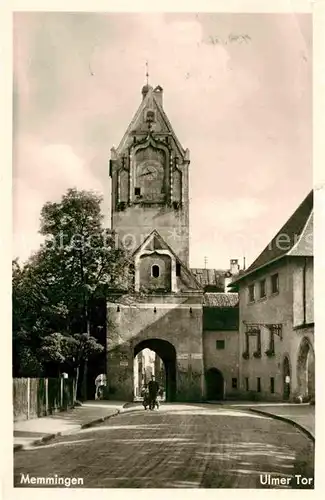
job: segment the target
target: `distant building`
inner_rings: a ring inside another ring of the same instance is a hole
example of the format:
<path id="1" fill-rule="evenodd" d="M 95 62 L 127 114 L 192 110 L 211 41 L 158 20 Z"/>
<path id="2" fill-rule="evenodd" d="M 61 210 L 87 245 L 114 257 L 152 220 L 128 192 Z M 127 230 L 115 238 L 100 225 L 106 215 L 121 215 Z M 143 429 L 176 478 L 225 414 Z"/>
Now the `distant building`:
<path id="1" fill-rule="evenodd" d="M 239 292 L 239 341 L 240 389 L 242 394 L 252 392 L 259 393 L 260 399 L 291 400 L 299 396 L 306 400 L 314 397 L 315 389 L 314 366 L 314 321 L 313 298 L 313 192 L 311 192 L 250 267 L 232 283 L 232 289 Z"/>

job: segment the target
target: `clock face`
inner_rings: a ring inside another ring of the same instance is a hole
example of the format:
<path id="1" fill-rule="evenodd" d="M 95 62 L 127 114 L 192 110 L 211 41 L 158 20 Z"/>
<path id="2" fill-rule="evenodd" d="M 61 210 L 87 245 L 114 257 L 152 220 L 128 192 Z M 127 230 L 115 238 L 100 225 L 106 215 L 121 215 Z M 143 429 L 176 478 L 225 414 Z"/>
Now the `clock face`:
<path id="1" fill-rule="evenodd" d="M 146 165 L 143 169 L 140 175 L 140 177 L 143 177 L 148 180 L 153 180 L 157 178 L 157 174 L 158 174 L 156 167 L 152 165 Z"/>
<path id="2" fill-rule="evenodd" d="M 135 179 L 136 185 L 140 189 L 141 195 L 141 201 L 160 202 L 164 200 L 164 168 L 162 164 L 157 161 L 153 159 L 149 159 L 142 162 L 137 166 L 137 170 Z"/>

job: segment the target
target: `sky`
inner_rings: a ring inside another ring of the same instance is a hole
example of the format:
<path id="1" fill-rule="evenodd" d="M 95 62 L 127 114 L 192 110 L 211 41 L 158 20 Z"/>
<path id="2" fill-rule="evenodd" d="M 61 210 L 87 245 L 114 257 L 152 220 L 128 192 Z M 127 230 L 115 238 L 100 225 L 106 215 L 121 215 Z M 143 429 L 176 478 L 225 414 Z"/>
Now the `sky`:
<path id="1" fill-rule="evenodd" d="M 68 188 L 94 190 L 104 196 L 103 209 L 106 226 L 110 225 L 110 181 L 108 168 L 111 146 L 117 147 L 141 101 L 141 89 L 145 82 L 146 59 L 149 65 L 149 82 L 164 88 L 164 108 L 183 147 L 190 149 L 190 267 L 203 267 L 207 257 L 207 267 L 227 268 L 231 258 L 238 258 L 242 265 L 244 255 L 249 266 L 306 196 L 312 187 L 312 20 L 309 14 L 181 14 L 23 13 L 14 13 L 14 90 L 13 187 L 13 256 L 25 261 L 43 240 L 38 233 L 40 210 L 46 201 L 58 201 Z"/>

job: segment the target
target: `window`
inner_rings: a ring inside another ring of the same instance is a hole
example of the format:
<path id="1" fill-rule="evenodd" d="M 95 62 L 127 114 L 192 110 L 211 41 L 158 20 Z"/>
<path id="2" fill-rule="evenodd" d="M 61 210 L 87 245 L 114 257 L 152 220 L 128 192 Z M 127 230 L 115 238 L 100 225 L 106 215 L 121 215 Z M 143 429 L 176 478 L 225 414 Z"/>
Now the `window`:
<path id="1" fill-rule="evenodd" d="M 272 293 L 277 293 L 279 290 L 279 279 L 278 274 L 275 274 L 271 276 L 271 289 Z"/>
<path id="2" fill-rule="evenodd" d="M 217 340 L 216 343 L 216 349 L 225 349 L 225 340 Z"/>
<path id="3" fill-rule="evenodd" d="M 261 392 L 261 378 L 259 377 L 257 377 L 257 392 Z"/>
<path id="4" fill-rule="evenodd" d="M 160 270 L 158 265 L 153 265 L 152 268 L 152 275 L 154 278 L 158 278 L 160 274 Z"/>
<path id="5" fill-rule="evenodd" d="M 249 391 L 249 379 L 247 376 L 245 379 L 245 387 L 246 391 Z"/>
<path id="6" fill-rule="evenodd" d="M 270 380 L 270 392 L 273 394 L 275 391 L 275 381 L 274 377 L 271 377 Z"/>
<path id="7" fill-rule="evenodd" d="M 137 187 L 135 187 L 135 191 L 133 192 L 135 192 L 135 196 L 140 196 L 141 194 L 141 188 Z"/>
<path id="8" fill-rule="evenodd" d="M 253 284 L 248 287 L 249 295 L 249 302 L 254 302 L 255 298 L 255 285 Z"/>
<path id="9" fill-rule="evenodd" d="M 233 389 L 237 389 L 237 378 L 232 378 L 232 387 Z"/>
<path id="10" fill-rule="evenodd" d="M 146 121 L 153 122 L 155 121 L 155 111 L 153 110 L 147 110 L 145 117 L 146 117 Z"/>
<path id="11" fill-rule="evenodd" d="M 176 265 L 176 276 L 177 276 L 179 277 L 181 273 L 181 267 L 180 263 L 177 262 Z"/>
<path id="12" fill-rule="evenodd" d="M 266 295 L 266 280 L 264 279 L 260 281 L 260 298 L 264 298 Z"/>

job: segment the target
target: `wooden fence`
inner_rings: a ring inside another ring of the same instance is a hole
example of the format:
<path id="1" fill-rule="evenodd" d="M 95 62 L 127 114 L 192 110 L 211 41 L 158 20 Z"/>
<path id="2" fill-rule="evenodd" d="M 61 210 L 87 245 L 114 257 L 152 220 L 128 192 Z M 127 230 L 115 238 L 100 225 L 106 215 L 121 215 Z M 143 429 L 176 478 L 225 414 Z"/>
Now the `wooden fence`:
<path id="1" fill-rule="evenodd" d="M 55 378 L 15 378 L 13 381 L 13 407 L 14 421 L 36 418 L 48 415 L 58 411 L 64 410 L 73 407 L 73 387 L 74 383 L 73 379 Z"/>

